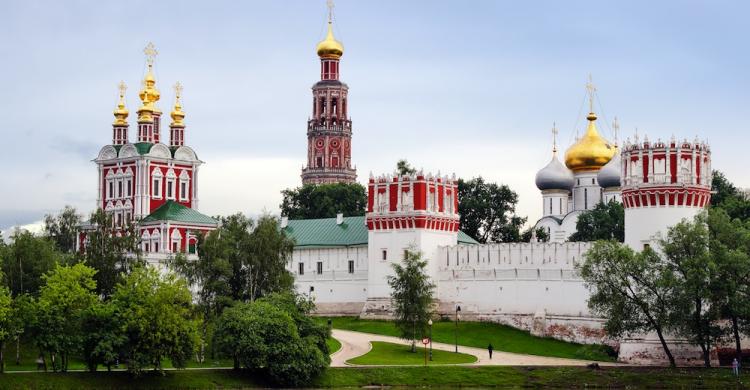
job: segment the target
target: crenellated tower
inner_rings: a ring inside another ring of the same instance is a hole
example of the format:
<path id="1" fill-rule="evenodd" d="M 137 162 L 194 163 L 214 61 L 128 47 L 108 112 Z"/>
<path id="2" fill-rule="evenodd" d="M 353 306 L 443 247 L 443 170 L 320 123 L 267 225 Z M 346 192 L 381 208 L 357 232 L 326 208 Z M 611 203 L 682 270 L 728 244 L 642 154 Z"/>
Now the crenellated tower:
<path id="1" fill-rule="evenodd" d="M 352 168 L 351 153 L 352 123 L 348 115 L 348 86 L 339 80 L 340 68 L 340 60 L 343 53 L 343 46 L 333 35 L 332 18 L 332 2 L 329 2 L 328 30 L 325 39 L 317 45 L 317 53 L 320 59 L 320 80 L 312 87 L 313 97 L 313 104 L 312 115 L 308 122 L 307 131 L 308 145 L 307 166 L 303 168 L 301 176 L 303 184 L 344 183 L 353 183 L 356 179 L 356 168 Z"/>
<path id="2" fill-rule="evenodd" d="M 427 273 L 433 281 L 438 281 L 437 247 L 457 244 L 459 225 L 458 202 L 458 181 L 455 177 L 427 174 L 420 172 L 412 175 L 383 175 L 376 178 L 371 175 L 368 184 L 368 203 L 366 217 L 366 223 L 368 231 L 368 277 L 367 300 L 362 313 L 369 316 L 381 316 L 390 310 L 390 289 L 386 278 L 394 273 L 391 264 L 402 262 L 406 250 L 422 252 L 423 259 L 427 261 Z"/>
<path id="3" fill-rule="evenodd" d="M 653 245 L 659 234 L 665 234 L 668 228 L 675 225 L 685 219 L 691 219 L 709 204 L 711 195 L 711 153 L 708 145 L 696 139 L 692 144 L 686 139 L 680 143 L 673 138 L 667 143 L 660 141 L 651 144 L 646 136 L 641 144 L 636 135 L 635 142 L 626 141 L 621 155 L 622 199 L 625 210 L 625 243 L 636 250 L 641 250 L 647 245 Z"/>

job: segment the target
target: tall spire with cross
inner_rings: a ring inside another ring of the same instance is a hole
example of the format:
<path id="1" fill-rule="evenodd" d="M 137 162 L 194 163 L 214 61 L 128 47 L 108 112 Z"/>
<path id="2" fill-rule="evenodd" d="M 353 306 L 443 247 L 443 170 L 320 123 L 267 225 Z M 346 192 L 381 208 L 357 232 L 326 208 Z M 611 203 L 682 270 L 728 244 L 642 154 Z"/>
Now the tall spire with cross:
<path id="1" fill-rule="evenodd" d="M 112 145 L 122 145 L 127 143 L 127 136 L 128 126 L 127 119 L 129 112 L 125 105 L 125 94 L 127 87 L 123 80 L 118 84 L 119 96 L 119 101 L 113 113 L 115 120 L 113 123 L 113 138 Z"/>
<path id="2" fill-rule="evenodd" d="M 557 146 L 556 142 L 558 133 L 558 129 L 556 128 L 556 124 L 557 123 L 553 122 L 553 126 L 551 132 L 552 132 L 553 142 L 553 154 L 555 154 L 556 156 L 557 150 Z"/>
<path id="3" fill-rule="evenodd" d="M 620 126 L 619 123 L 618 119 L 615 115 L 614 120 L 612 127 L 615 147 L 619 145 L 619 137 L 618 139 Z"/>
<path id="4" fill-rule="evenodd" d="M 178 82 L 174 85 L 175 99 L 174 107 L 170 115 L 172 119 L 172 123 L 170 125 L 170 145 L 174 147 L 183 146 L 184 144 L 184 133 L 185 125 L 184 120 L 185 114 L 182 110 L 181 100 L 183 88 L 182 83 Z"/>
<path id="5" fill-rule="evenodd" d="M 351 123 L 348 114 L 348 86 L 340 80 L 340 62 L 344 49 L 343 45 L 333 36 L 334 0 L 326 0 L 327 10 L 327 36 L 317 44 L 316 51 L 320 59 L 320 81 L 313 86 L 313 109 L 307 125 L 308 149 L 307 165 L 302 169 L 302 184 L 343 183 L 350 183 L 356 181 L 356 169 L 352 167 L 351 158 L 351 138 L 352 134 Z"/>
<path id="6" fill-rule="evenodd" d="M 160 138 L 159 133 L 159 126 L 161 111 L 156 107 L 156 103 L 160 98 L 160 93 L 156 87 L 156 81 L 153 70 L 155 59 L 158 53 L 153 43 L 149 42 L 143 51 L 146 57 L 147 71 L 142 82 L 142 88 L 139 92 L 139 97 L 142 101 L 142 105 L 138 110 L 138 121 L 139 125 L 138 132 L 138 142 L 158 143 Z"/>

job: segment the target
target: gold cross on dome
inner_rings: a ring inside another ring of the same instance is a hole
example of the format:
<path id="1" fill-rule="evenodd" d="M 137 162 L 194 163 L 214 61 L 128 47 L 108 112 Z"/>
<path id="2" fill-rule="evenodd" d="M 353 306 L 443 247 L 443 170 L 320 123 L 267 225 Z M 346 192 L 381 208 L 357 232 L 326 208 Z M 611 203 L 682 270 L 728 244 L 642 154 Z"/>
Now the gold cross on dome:
<path id="1" fill-rule="evenodd" d="M 589 75 L 589 79 L 587 85 L 586 83 L 586 88 L 589 96 L 590 106 L 590 112 L 594 113 L 593 112 L 594 99 L 594 95 L 596 91 L 596 87 L 593 83 L 592 75 L 590 73 Z"/>
<path id="2" fill-rule="evenodd" d="M 182 91 L 183 91 L 183 87 L 180 82 L 177 82 L 174 86 L 175 96 L 178 101 L 181 97 Z"/>
<path id="3" fill-rule="evenodd" d="M 119 94 L 120 98 L 124 97 L 127 87 L 123 80 L 118 84 Z"/>
<path id="4" fill-rule="evenodd" d="M 335 8 L 334 1 L 332 0 L 327 0 L 326 5 L 327 3 L 328 13 L 328 22 L 331 23 L 332 21 L 332 17 L 334 6 Z"/>
<path id="5" fill-rule="evenodd" d="M 155 57 L 159 54 L 152 42 L 149 42 L 143 51 L 146 56 L 146 60 L 149 66 L 153 65 Z"/>

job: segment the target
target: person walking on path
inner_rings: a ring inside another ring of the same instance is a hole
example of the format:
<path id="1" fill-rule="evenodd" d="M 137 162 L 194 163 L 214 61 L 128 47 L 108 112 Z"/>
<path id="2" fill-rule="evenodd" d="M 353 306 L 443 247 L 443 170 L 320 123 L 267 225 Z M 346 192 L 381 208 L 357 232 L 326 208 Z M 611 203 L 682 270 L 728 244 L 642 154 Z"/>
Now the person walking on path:
<path id="1" fill-rule="evenodd" d="M 489 353 L 489 358 L 491 361 L 493 352 L 493 347 L 491 343 L 490 343 L 487 348 Z"/>
<path id="2" fill-rule="evenodd" d="M 733 375 L 737 377 L 739 376 L 739 363 L 737 359 L 738 358 L 734 358 L 732 363 L 732 367 Z"/>

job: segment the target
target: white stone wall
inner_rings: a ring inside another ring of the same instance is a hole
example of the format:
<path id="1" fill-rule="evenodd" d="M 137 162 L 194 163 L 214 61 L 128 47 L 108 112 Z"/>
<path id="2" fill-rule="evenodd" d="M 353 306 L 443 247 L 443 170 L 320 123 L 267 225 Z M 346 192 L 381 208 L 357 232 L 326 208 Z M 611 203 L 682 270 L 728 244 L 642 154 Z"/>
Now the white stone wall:
<path id="1" fill-rule="evenodd" d="M 367 296 L 368 270 L 368 252 L 366 244 L 352 247 L 330 248 L 295 248 L 288 269 L 295 277 L 295 283 L 298 293 L 309 295 L 315 300 L 318 312 L 322 313 L 344 315 L 358 315 Z M 349 272 L 349 260 L 354 262 L 353 274 Z M 303 264 L 305 274 L 299 275 L 299 263 Z M 317 264 L 322 263 L 322 272 L 318 273 Z"/>
<path id="2" fill-rule="evenodd" d="M 655 206 L 651 207 L 631 208 L 625 208 L 625 244 L 637 251 L 643 250 L 645 244 L 649 244 L 656 250 L 655 241 L 660 235 L 665 235 L 669 227 L 676 225 L 685 219 L 691 220 L 703 209 L 698 207 L 664 207 Z"/>

